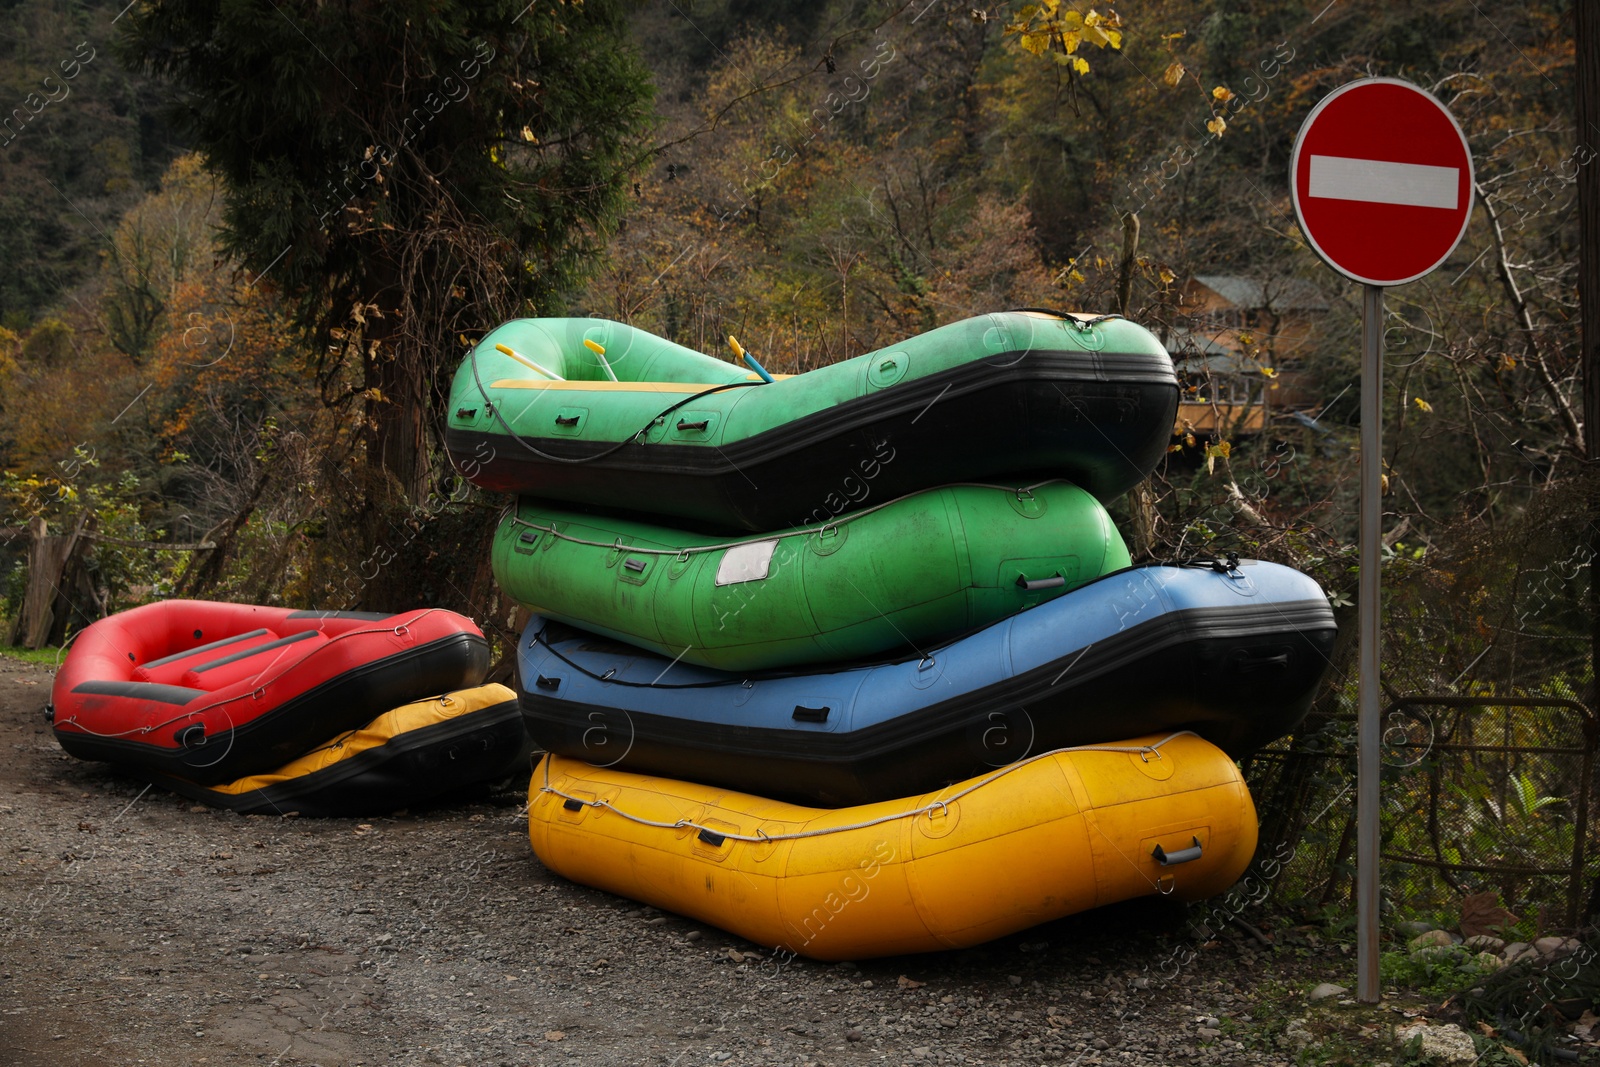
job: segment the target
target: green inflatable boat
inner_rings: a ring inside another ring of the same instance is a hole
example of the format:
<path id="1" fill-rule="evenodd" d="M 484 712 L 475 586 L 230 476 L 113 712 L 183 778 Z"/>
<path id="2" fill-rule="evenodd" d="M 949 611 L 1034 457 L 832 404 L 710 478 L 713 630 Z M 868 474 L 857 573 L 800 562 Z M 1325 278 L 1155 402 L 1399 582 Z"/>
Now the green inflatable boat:
<path id="1" fill-rule="evenodd" d="M 821 521 L 864 505 L 952 482 L 1067 478 L 1105 501 L 1125 491 L 1155 468 L 1169 441 L 1179 397 L 1172 362 L 1160 342 L 1144 328 L 1121 318 L 1026 310 L 977 316 L 793 378 L 770 375 L 750 356 L 746 368 L 626 326 L 602 319 L 521 319 L 499 326 L 474 347 L 454 378 L 447 414 L 446 444 L 456 468 L 482 488 L 682 520 L 701 529 L 771 531 Z"/>
<path id="2" fill-rule="evenodd" d="M 697 535 L 631 521 L 590 516 L 524 497 L 501 519 L 492 548 L 492 567 L 503 591 L 537 613 L 661 653 L 680 662 L 736 671 L 855 659 L 893 649 L 916 649 L 964 631 L 981 628 L 1130 564 L 1129 552 L 1103 507 L 1088 493 L 1067 482 L 1053 481 L 1024 488 L 960 484 L 921 492 L 815 525 L 738 541 Z"/>

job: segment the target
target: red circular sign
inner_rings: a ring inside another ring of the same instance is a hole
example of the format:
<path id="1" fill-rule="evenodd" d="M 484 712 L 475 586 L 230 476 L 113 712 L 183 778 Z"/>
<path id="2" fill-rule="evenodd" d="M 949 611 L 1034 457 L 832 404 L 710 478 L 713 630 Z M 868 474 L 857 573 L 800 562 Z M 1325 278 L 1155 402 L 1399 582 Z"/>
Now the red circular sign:
<path id="1" fill-rule="evenodd" d="M 1317 253 L 1334 269 L 1359 282 L 1387 286 L 1413 281 L 1437 268 L 1458 244 L 1469 222 L 1473 200 L 1474 174 L 1470 150 L 1458 124 L 1439 100 L 1409 82 L 1388 78 L 1371 78 L 1345 84 L 1320 101 L 1307 117 L 1295 140 L 1290 171 L 1293 206 L 1301 228 Z"/>

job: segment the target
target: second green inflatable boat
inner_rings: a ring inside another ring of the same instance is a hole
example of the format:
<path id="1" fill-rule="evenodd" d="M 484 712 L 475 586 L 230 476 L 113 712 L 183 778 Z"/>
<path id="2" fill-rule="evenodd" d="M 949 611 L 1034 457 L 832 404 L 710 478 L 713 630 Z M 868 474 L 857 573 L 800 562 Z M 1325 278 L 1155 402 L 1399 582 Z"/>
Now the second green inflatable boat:
<path id="1" fill-rule="evenodd" d="M 1065 481 L 1051 481 L 1027 487 L 956 485 L 927 490 L 816 525 L 743 539 L 714 538 L 632 521 L 591 516 L 525 497 L 500 520 L 492 552 L 493 571 L 503 591 L 535 612 L 693 664 L 737 671 L 859 658 L 893 649 L 912 648 L 985 626 L 1131 564 L 1128 550 L 1104 509 L 1090 494 Z"/>

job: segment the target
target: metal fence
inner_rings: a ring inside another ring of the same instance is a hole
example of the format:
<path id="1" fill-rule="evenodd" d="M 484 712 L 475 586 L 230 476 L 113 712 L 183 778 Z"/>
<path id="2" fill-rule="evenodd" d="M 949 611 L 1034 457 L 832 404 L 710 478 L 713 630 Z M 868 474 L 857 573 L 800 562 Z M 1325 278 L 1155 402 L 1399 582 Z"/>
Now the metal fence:
<path id="1" fill-rule="evenodd" d="M 1524 937 L 1574 931 L 1595 912 L 1600 859 L 1592 841 L 1596 752 L 1600 732 L 1593 714 L 1581 702 L 1561 697 L 1395 696 L 1384 711 L 1381 841 L 1385 917 L 1417 918 L 1455 927 L 1467 896 L 1493 891 L 1516 918 L 1509 931 Z M 1351 898 L 1355 828 L 1355 718 L 1339 713 L 1312 723 L 1292 740 L 1255 754 L 1245 766 L 1261 813 L 1263 847 L 1295 854 L 1278 886 L 1279 896 L 1307 905 L 1342 909 Z"/>

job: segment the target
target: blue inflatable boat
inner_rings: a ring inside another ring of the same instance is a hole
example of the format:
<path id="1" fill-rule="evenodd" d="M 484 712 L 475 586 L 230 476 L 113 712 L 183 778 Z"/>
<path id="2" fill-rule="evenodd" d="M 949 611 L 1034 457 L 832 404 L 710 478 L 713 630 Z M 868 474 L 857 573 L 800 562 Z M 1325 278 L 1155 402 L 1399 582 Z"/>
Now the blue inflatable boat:
<path id="1" fill-rule="evenodd" d="M 877 661 L 807 670 L 732 673 L 684 664 L 535 615 L 519 649 L 521 707 L 535 743 L 549 751 L 604 766 L 689 780 L 807 804 L 842 807 L 915 794 L 1051 749 L 1189 727 L 1237 757 L 1291 731 L 1307 710 L 1328 665 L 1336 628 L 1326 595 L 1314 580 L 1280 564 L 1231 560 L 1128 568 L 953 641 Z"/>

